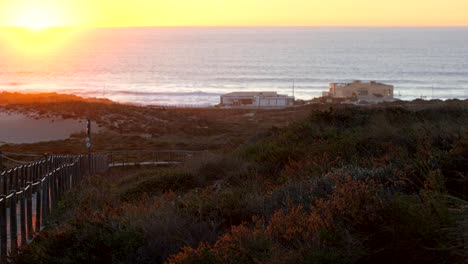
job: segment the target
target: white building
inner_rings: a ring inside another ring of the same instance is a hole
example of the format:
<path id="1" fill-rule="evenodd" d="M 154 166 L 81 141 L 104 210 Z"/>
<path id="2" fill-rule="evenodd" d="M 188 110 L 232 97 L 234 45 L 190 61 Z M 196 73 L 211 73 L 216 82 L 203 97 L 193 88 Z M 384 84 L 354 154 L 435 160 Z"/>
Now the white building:
<path id="1" fill-rule="evenodd" d="M 393 101 L 393 94 L 394 88 L 392 85 L 388 85 L 380 83 L 374 81 L 366 82 L 358 81 L 358 80 L 351 83 L 330 83 L 329 90 L 328 92 L 323 92 L 323 97 L 339 98 L 343 98 L 350 99 L 356 101 L 381 102 L 382 101 Z"/>
<path id="2" fill-rule="evenodd" d="M 224 106 L 239 107 L 261 107 L 265 108 L 272 107 L 283 107 L 292 106 L 294 103 L 294 97 L 286 95 L 277 94 L 277 92 L 232 92 L 221 96 L 220 105 Z"/>

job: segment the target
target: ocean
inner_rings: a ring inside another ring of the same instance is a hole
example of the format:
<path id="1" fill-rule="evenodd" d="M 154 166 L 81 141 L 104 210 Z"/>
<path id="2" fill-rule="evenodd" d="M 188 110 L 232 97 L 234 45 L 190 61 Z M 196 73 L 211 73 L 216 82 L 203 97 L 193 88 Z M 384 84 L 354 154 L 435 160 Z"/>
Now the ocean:
<path id="1" fill-rule="evenodd" d="M 346 82 L 354 80 L 374 80 L 394 85 L 396 98 L 407 100 L 419 98 L 431 99 L 468 98 L 468 28 L 402 28 L 272 27 L 227 28 L 221 27 L 163 27 L 159 28 L 106 28 L 85 30 L 75 34 L 68 42 L 54 48 L 47 49 L 47 44 L 42 52 L 26 52 L 27 44 L 16 45 L 0 34 L 0 90 L 28 92 L 55 91 L 89 97 L 105 97 L 116 101 L 152 105 L 202 106 L 218 104 L 220 94 L 236 91 L 276 91 L 282 94 L 294 94 L 299 99 L 310 99 L 321 95 L 321 91 L 327 91 L 329 82 Z"/>

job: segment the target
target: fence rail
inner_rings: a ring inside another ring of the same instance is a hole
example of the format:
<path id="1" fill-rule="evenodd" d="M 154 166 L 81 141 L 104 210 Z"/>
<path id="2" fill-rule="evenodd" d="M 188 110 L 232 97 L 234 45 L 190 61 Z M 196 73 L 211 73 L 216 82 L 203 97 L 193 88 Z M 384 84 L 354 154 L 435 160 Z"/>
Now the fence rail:
<path id="1" fill-rule="evenodd" d="M 108 155 L 101 154 L 89 156 L 82 155 L 76 156 L 48 156 L 39 161 L 19 166 L 12 169 L 1 172 L 0 177 L 0 263 L 7 263 L 8 256 L 16 254 L 20 248 L 25 246 L 30 243 L 35 236 L 40 232 L 47 218 L 62 195 L 80 181 L 84 175 L 91 175 L 97 173 L 105 172 L 109 167 L 109 160 Z"/>
<path id="2" fill-rule="evenodd" d="M 175 165 L 184 163 L 195 158 L 201 158 L 208 155 L 208 151 L 200 150 L 202 151 L 178 150 L 127 150 L 123 151 L 115 151 L 105 152 L 105 154 L 109 156 L 109 167 L 122 167 L 138 165 Z"/>

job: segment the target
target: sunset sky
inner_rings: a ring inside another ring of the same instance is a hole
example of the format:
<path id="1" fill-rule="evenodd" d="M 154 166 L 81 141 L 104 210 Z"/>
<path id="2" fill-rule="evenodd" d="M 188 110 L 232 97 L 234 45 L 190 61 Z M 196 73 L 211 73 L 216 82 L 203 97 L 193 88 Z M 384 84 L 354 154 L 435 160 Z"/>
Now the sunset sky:
<path id="1" fill-rule="evenodd" d="M 462 26 L 468 26 L 468 0 L 396 0 L 388 1 L 366 0 L 232 0 L 0 0 L 0 26 L 17 26 L 35 28 L 54 26 L 110 27 L 117 26 L 308 26 Z"/>

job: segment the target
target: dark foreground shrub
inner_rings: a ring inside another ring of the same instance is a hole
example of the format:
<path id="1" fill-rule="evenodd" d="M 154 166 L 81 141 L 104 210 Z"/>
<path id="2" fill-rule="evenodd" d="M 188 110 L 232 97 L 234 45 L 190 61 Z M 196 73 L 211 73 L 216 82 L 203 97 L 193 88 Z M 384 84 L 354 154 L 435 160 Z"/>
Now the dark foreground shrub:
<path id="1" fill-rule="evenodd" d="M 75 223 L 67 229 L 41 233 L 34 245 L 25 251 L 17 263 L 59 263 L 63 264 L 82 263 L 114 263 L 135 251 L 143 244 L 144 240 L 141 230 L 136 230 L 129 227 L 113 224 L 109 222 L 99 222 L 83 220 Z"/>

